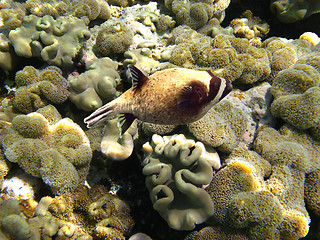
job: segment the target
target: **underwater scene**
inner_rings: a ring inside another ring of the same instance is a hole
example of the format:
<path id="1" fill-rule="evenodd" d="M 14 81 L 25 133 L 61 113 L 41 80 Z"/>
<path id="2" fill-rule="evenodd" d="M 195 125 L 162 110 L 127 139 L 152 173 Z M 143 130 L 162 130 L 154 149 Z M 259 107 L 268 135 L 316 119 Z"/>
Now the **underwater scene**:
<path id="1" fill-rule="evenodd" d="M 164 0 L 160 1 L 136 0 L 0 0 L 0 240 L 77 240 L 284 240 L 320 240 L 320 0 Z"/>

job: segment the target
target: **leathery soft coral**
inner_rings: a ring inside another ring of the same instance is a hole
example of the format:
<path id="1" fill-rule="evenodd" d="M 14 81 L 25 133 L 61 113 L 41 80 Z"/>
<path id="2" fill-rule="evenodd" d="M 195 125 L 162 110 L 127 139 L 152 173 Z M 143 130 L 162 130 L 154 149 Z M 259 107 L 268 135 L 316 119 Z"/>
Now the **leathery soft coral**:
<path id="1" fill-rule="evenodd" d="M 210 19 L 214 17 L 222 21 L 224 18 L 224 11 L 228 6 L 230 2 L 229 0 L 207 1 L 206 0 L 198 1 L 189 0 L 184 2 L 176 0 L 165 0 L 165 6 L 174 14 L 176 22 L 180 25 L 187 25 L 194 29 L 198 29 L 204 26 Z"/>
<path id="2" fill-rule="evenodd" d="M 132 228 L 134 222 L 130 215 L 130 209 L 127 203 L 120 199 L 117 195 L 109 193 L 107 189 L 101 185 L 90 188 L 81 184 L 74 194 L 66 193 L 54 198 L 46 197 L 42 198 L 39 203 L 39 207 L 36 212 L 36 219 L 33 220 L 40 222 L 40 230 L 42 229 L 42 234 L 46 234 L 52 224 L 55 223 L 56 227 L 51 227 L 52 235 L 56 234 L 62 238 L 69 238 L 78 239 L 83 236 L 86 239 L 98 238 L 105 239 L 125 239 L 124 234 Z"/>
<path id="3" fill-rule="evenodd" d="M 217 153 L 212 149 L 207 150 L 202 143 L 187 139 L 182 135 L 165 136 L 153 135 L 150 143 L 148 142 L 143 145 L 143 150 L 146 155 L 143 161 L 143 174 L 146 175 L 146 183 L 154 209 L 165 219 L 170 227 L 181 230 L 192 230 L 196 225 L 205 221 L 214 213 L 214 205 L 209 196 L 202 187 L 211 181 L 213 174 L 213 168 L 218 169 L 220 166 L 220 159 Z"/>
<path id="4" fill-rule="evenodd" d="M 316 139 L 320 139 L 319 129 L 320 113 L 319 100 L 320 102 L 320 86 L 319 88 L 320 80 L 320 54 L 316 50 L 315 52 L 299 59 L 292 67 L 281 72 L 278 75 L 275 79 L 272 85 L 271 92 L 275 98 L 271 106 L 271 112 L 274 116 L 282 118 L 282 119 L 298 129 L 303 130 L 310 129 L 312 134 Z"/>
<path id="5" fill-rule="evenodd" d="M 234 36 L 218 35 L 216 37 L 212 38 L 199 33 L 185 26 L 179 26 L 173 30 L 172 35 L 173 35 L 172 39 L 176 45 L 171 54 L 170 63 L 186 68 L 205 69 L 209 70 L 217 76 L 226 78 L 232 81 L 236 80 L 242 84 L 252 84 L 265 79 L 271 74 L 271 69 L 269 55 L 270 55 L 266 49 L 256 47 L 251 45 L 248 39 L 235 38 Z"/>
<path id="6" fill-rule="evenodd" d="M 15 81 L 18 87 L 15 93 L 15 96 L 13 101 L 14 107 L 24 113 L 29 113 L 34 111 L 50 103 L 56 104 L 60 104 L 67 100 L 69 83 L 62 75 L 62 71 L 58 67 L 50 66 L 42 70 L 38 70 L 31 66 L 26 66 L 24 69 L 17 72 L 15 77 Z"/>
<path id="7" fill-rule="evenodd" d="M 107 20 L 110 16 L 110 8 L 107 2 L 103 0 L 86 0 L 82 1 L 74 0 L 69 1 L 49 0 L 51 1 L 43 0 L 27 0 L 26 3 L 26 9 L 33 14 L 37 16 L 42 17 L 46 15 L 49 15 L 55 18 L 62 16 L 72 16 L 76 17 L 81 18 L 88 24 L 92 21 L 96 19 Z"/>
<path id="8" fill-rule="evenodd" d="M 100 149 L 103 154 L 109 159 L 116 161 L 121 161 L 126 159 L 130 157 L 133 151 L 134 145 L 134 137 L 137 133 L 137 125 L 136 121 L 130 126 L 126 132 L 121 135 L 121 132 L 118 119 L 113 119 L 108 121 L 103 129 L 103 136 L 101 142 Z"/>
<path id="9" fill-rule="evenodd" d="M 92 153 L 88 139 L 80 127 L 70 119 L 66 118 L 62 119 L 59 113 L 51 104 L 47 106 L 27 115 L 20 115 L 14 118 L 6 136 L 4 138 L 2 142 L 5 156 L 9 161 L 17 163 L 25 172 L 36 177 L 42 178 L 45 183 L 50 186 L 53 193 L 61 193 L 74 190 L 80 184 L 84 182 L 89 169 Z"/>
<path id="10" fill-rule="evenodd" d="M 96 45 L 99 52 L 104 56 L 110 56 L 115 54 L 124 53 L 133 42 L 133 38 L 134 34 L 133 32 L 128 25 L 123 22 L 114 20 L 113 21 L 109 20 L 102 30 L 99 31 L 97 36 L 96 39 Z"/>
<path id="11" fill-rule="evenodd" d="M 282 239 L 298 239 L 305 236 L 308 232 L 310 219 L 307 211 L 305 207 L 304 196 L 304 188 L 309 188 L 312 183 L 306 184 L 305 175 L 309 175 L 318 170 L 320 166 L 319 155 L 319 143 L 313 140 L 310 136 L 303 132 L 295 130 L 294 128 L 284 125 L 277 131 L 270 127 L 261 127 L 258 132 L 253 148 L 272 164 L 272 173 L 266 181 L 270 190 L 279 200 L 283 208 L 283 215 L 284 219 L 279 228 Z M 311 202 L 317 198 L 319 194 L 310 195 L 307 201 Z"/>
<path id="12" fill-rule="evenodd" d="M 271 167 L 269 163 L 255 152 L 242 148 L 236 148 L 226 160 L 227 166 L 219 170 L 214 176 L 209 186 L 206 190 L 212 198 L 215 207 L 215 211 L 213 215 L 213 219 L 226 227 L 231 227 L 233 230 L 238 229 L 240 234 L 242 230 L 250 239 L 272 239 L 283 219 L 279 200 L 268 189 L 263 179 L 270 174 Z"/>
<path id="13" fill-rule="evenodd" d="M 8 239 L 29 239 L 33 236 L 32 235 L 31 229 L 27 222 L 27 221 L 21 214 L 19 203 L 17 200 L 9 199 L 5 200 L 0 202 L 0 213 L 1 211 L 0 218 L 1 225 L 0 234 L 0 238 L 5 240 Z"/>
<path id="14" fill-rule="evenodd" d="M 43 17 L 38 17 L 34 15 L 29 15 L 24 17 L 22 25 L 9 33 L 9 38 L 12 43 L 16 54 L 19 56 L 30 58 L 31 57 L 40 57 L 44 61 L 50 64 L 63 67 L 69 67 L 73 65 L 73 60 L 77 55 L 83 41 L 90 37 L 90 32 L 84 22 L 80 19 L 72 17 L 62 17 L 55 19 L 51 16 L 47 15 Z"/>
<path id="15" fill-rule="evenodd" d="M 120 77 L 117 71 L 118 64 L 109 58 L 108 57 L 97 59 L 86 65 L 86 71 L 78 76 L 74 76 L 70 75 L 68 79 L 70 83 L 70 89 L 69 99 L 80 109 L 87 111 L 93 111 L 100 107 L 104 104 L 112 100 L 120 95 L 120 93 L 117 89 L 119 88 L 120 82 Z"/>
<path id="16" fill-rule="evenodd" d="M 188 127 L 191 133 L 200 141 L 213 147 L 217 147 L 220 151 L 227 152 L 231 152 L 237 146 L 246 130 L 247 123 L 247 119 L 240 109 L 232 105 L 232 103 L 228 101 L 223 101 L 211 108 L 202 118 L 197 121 L 188 124 Z"/>
<path id="17" fill-rule="evenodd" d="M 13 70 L 17 62 L 16 57 L 14 54 L 13 48 L 8 38 L 2 33 L 0 33 L 0 68 L 9 71 Z"/>

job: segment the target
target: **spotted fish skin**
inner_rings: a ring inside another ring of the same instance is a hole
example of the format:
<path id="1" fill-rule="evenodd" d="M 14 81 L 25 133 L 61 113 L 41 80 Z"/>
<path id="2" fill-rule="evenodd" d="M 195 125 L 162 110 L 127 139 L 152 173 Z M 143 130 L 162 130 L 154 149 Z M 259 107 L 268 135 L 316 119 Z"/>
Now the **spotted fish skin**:
<path id="1" fill-rule="evenodd" d="M 217 77 L 208 71 L 202 71 L 180 68 L 173 68 L 159 71 L 147 77 L 138 69 L 134 65 L 130 65 L 129 70 L 133 79 L 133 86 L 119 97 L 98 109 L 84 120 L 88 127 L 93 126 L 102 121 L 113 117 L 119 114 L 124 114 L 125 121 L 122 127 L 122 133 L 129 127 L 135 118 L 145 122 L 160 124 L 173 124 L 178 125 L 193 122 L 201 118 L 209 109 L 223 98 L 232 90 L 232 86 L 229 80 Z"/>

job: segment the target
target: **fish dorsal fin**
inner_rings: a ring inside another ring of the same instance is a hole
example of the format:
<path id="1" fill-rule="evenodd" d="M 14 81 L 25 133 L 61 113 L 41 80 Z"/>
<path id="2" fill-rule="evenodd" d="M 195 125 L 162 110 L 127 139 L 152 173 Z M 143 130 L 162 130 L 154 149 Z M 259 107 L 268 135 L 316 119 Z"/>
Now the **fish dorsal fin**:
<path id="1" fill-rule="evenodd" d="M 129 113 L 124 113 L 124 114 L 120 116 L 121 133 L 123 135 L 131 125 L 136 118 L 133 114 Z"/>
<path id="2" fill-rule="evenodd" d="M 200 105 L 204 102 L 207 96 L 205 86 L 200 82 L 193 82 L 192 84 L 184 87 L 181 91 L 178 104 L 180 110 L 184 110 L 193 107 Z"/>
<path id="3" fill-rule="evenodd" d="M 132 77 L 132 85 L 133 89 L 137 89 L 141 88 L 141 87 L 148 79 L 138 68 L 133 65 L 130 65 L 129 68 L 130 73 Z"/>

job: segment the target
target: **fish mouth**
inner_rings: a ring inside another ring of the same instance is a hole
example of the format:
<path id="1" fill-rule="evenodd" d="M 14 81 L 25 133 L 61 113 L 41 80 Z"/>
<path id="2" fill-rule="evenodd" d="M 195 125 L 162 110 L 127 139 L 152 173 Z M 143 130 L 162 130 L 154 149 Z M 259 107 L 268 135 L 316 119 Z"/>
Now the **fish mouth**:
<path id="1" fill-rule="evenodd" d="M 230 80 L 225 79 L 225 83 L 226 85 L 224 90 L 219 100 L 219 101 L 221 100 L 226 96 L 232 91 L 232 85 Z"/>

